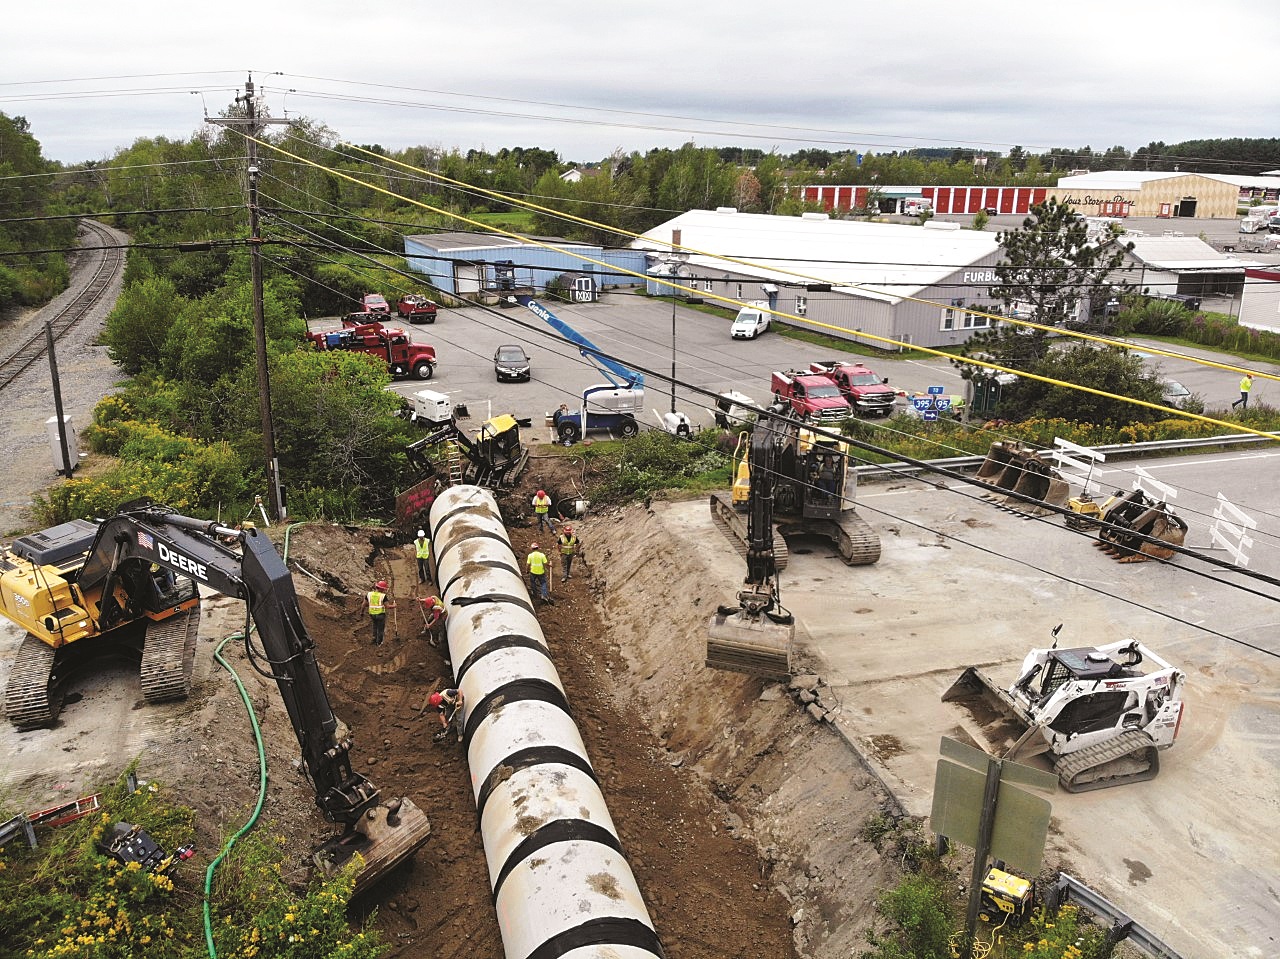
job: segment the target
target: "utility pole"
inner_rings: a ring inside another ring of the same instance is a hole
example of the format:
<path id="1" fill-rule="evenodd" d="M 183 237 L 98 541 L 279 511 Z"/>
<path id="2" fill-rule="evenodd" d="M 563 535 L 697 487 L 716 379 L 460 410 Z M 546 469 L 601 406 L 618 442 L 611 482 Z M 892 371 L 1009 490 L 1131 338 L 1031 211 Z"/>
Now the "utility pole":
<path id="1" fill-rule="evenodd" d="M 265 123 L 289 123 L 284 119 L 275 120 L 259 118 L 256 109 L 255 88 L 251 74 L 246 81 L 244 94 L 236 97 L 236 103 L 244 103 L 245 117 L 206 118 L 208 122 L 244 130 L 247 137 L 248 173 L 248 205 L 250 217 L 250 236 L 249 240 L 255 349 L 260 410 L 270 510 L 275 518 L 284 519 L 287 513 L 279 474 L 271 408 L 269 374 L 266 347 L 263 282 L 261 255 L 260 212 L 258 200 L 259 167 L 255 140 Z"/>

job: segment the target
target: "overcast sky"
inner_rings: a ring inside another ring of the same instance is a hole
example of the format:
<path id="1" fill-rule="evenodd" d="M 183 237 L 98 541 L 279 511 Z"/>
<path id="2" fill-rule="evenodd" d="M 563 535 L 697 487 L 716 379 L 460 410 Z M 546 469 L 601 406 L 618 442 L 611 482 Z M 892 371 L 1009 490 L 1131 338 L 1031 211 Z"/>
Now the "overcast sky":
<path id="1" fill-rule="evenodd" d="M 47 158 L 68 162 L 102 159 L 142 137 L 186 138 L 230 104 L 251 70 L 272 116 L 307 116 L 354 143 L 455 148 L 545 147 L 572 161 L 596 161 L 612 153 L 692 142 L 705 146 L 745 145 L 788 153 L 804 147 L 881 152 L 918 146 L 968 145 L 998 150 L 1120 145 L 1132 150 L 1155 140 L 1276 136 L 1280 85 L 1270 81 L 1270 56 L 1280 45 L 1280 7 L 1263 0 L 1077 0 L 1073 3 L 823 0 L 791 4 L 720 0 L 620 3 L 489 0 L 477 3 L 263 0 L 256 4 L 62 1 L 10 4 L 3 18 L 0 113 L 26 117 Z"/>

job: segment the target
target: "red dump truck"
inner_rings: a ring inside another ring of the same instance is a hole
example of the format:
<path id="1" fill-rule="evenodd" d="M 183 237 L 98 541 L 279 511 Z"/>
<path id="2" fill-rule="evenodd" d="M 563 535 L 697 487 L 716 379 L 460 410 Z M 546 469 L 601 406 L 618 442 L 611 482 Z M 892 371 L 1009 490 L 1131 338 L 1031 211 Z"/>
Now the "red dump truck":
<path id="1" fill-rule="evenodd" d="M 384 360 L 394 379 L 411 377 L 428 381 L 433 375 L 436 362 L 436 352 L 433 346 L 411 342 L 404 330 L 385 327 L 380 321 L 356 322 L 360 314 L 353 314 L 344 319 L 344 329 L 327 332 L 307 332 L 307 339 L 318 350 L 344 350 L 364 353 Z"/>
<path id="2" fill-rule="evenodd" d="M 812 362 L 809 371 L 823 374 L 830 378 L 850 404 L 855 414 L 862 417 L 886 417 L 893 414 L 896 393 L 887 386 L 888 378 L 882 378 L 862 364 L 840 361 Z"/>
<path id="3" fill-rule="evenodd" d="M 795 416 L 804 422 L 831 423 L 845 419 L 851 415 L 850 405 L 832 379 L 821 373 L 791 370 L 785 372 L 773 371 L 771 379 L 771 387 L 775 401 L 785 401 L 789 403 Z"/>

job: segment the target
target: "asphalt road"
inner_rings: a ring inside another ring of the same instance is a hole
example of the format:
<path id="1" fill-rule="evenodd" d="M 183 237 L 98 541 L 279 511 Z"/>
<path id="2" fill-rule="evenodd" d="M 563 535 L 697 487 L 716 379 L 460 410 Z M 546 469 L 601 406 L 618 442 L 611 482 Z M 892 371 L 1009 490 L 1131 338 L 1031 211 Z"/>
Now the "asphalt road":
<path id="1" fill-rule="evenodd" d="M 735 389 L 764 404 L 770 398 L 770 372 L 806 366 L 813 360 L 846 358 L 868 364 L 898 390 L 925 392 L 929 386 L 942 386 L 947 394 L 963 393 L 963 381 L 946 358 L 903 360 L 894 355 L 874 358 L 820 348 L 770 332 L 752 341 L 730 339 L 729 320 L 681 306 L 675 307 L 675 337 L 672 341 L 672 305 L 633 293 L 617 292 L 594 304 L 552 304 L 553 312 L 603 351 L 636 368 L 670 377 L 674 350 L 675 378 L 715 393 Z M 573 407 L 583 388 L 605 381 L 599 372 L 573 347 L 529 310 L 518 307 L 488 311 L 475 307 L 442 311 L 435 325 L 406 326 L 414 340 L 435 345 L 440 362 L 431 382 L 405 380 L 393 387 L 404 396 L 424 388 L 443 392 L 467 408 L 473 423 L 496 412 L 531 417 L 539 428 L 545 415 L 564 403 Z M 1201 397 L 1209 410 L 1225 410 L 1238 396 L 1239 375 L 1179 359 L 1152 356 L 1148 363 Z M 501 343 L 521 343 L 532 358 L 532 382 L 497 384 L 491 358 Z M 676 406 L 698 426 L 712 425 L 708 398 L 679 386 L 675 391 Z M 646 383 L 648 416 L 641 425 L 657 426 L 656 412 L 671 409 L 671 389 L 667 381 L 650 375 Z M 1280 386 L 1258 379 L 1253 390 L 1253 401 L 1280 404 Z M 1195 348 L 1178 352 L 1233 363 L 1234 359 Z M 1280 366 L 1254 366 L 1278 374 Z M 314 326 L 320 330 L 337 324 L 332 321 Z M 1144 349 L 1142 341 L 1134 340 L 1135 349 Z"/>

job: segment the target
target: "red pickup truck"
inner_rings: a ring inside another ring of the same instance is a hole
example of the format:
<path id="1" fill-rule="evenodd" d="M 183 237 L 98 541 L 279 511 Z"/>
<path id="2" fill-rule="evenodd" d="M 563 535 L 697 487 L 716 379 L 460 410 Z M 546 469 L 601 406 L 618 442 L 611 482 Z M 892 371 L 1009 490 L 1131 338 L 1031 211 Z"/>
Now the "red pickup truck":
<path id="1" fill-rule="evenodd" d="M 433 346 L 411 342 L 404 330 L 385 327 L 378 321 L 360 323 L 355 321 L 362 314 L 351 314 L 344 321 L 344 329 L 328 332 L 309 332 L 305 335 L 314 348 L 321 350 L 346 350 L 364 353 L 384 360 L 393 378 L 415 377 L 422 380 L 429 380 L 433 375 L 436 362 L 436 352 Z"/>
<path id="2" fill-rule="evenodd" d="M 397 310 L 400 317 L 413 324 L 424 323 L 431 324 L 435 322 L 438 312 L 438 307 L 435 302 L 424 296 L 417 294 L 409 294 L 404 296 L 398 301 Z"/>
<path id="3" fill-rule="evenodd" d="M 795 416 L 804 422 L 833 423 L 849 417 L 852 411 L 848 402 L 834 382 L 826 375 L 809 371 L 792 371 L 772 373 L 771 386 L 775 401 L 785 401 L 789 403 Z"/>
<path id="4" fill-rule="evenodd" d="M 893 414 L 896 393 L 887 386 L 888 378 L 882 378 L 862 364 L 840 361 L 812 362 L 809 371 L 823 374 L 830 378 L 849 402 L 855 414 L 865 417 L 886 417 Z"/>

